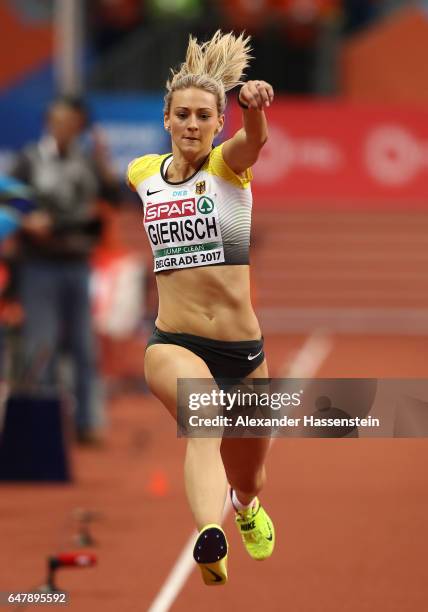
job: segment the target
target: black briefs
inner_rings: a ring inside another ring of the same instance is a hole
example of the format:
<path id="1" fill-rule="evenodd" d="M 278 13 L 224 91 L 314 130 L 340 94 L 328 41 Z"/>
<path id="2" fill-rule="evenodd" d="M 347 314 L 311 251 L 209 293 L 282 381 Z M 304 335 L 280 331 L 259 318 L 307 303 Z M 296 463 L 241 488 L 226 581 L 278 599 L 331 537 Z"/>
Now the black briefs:
<path id="1" fill-rule="evenodd" d="M 225 341 L 212 339 L 184 333 L 171 333 L 162 331 L 155 327 L 154 331 L 148 342 L 147 347 L 156 344 L 171 344 L 184 347 L 200 357 L 207 365 L 214 379 L 244 379 L 264 361 L 263 338 L 257 340 L 235 341 Z"/>

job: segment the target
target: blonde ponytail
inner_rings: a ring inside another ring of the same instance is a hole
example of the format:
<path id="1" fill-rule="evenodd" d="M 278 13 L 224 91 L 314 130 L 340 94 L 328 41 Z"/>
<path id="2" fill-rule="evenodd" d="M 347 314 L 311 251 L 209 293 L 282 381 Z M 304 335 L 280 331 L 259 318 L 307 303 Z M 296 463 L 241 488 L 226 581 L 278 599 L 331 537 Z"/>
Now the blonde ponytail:
<path id="1" fill-rule="evenodd" d="M 226 92 L 243 82 L 242 77 L 245 69 L 248 65 L 251 58 L 250 53 L 250 37 L 243 34 L 236 36 L 232 33 L 223 34 L 219 29 L 209 41 L 199 44 L 194 36 L 190 36 L 185 60 L 178 71 L 171 70 L 172 74 L 166 85 L 167 93 L 165 97 L 164 112 L 168 114 L 174 91 L 195 87 L 213 93 L 217 99 L 217 106 L 219 114 L 223 114 L 226 104 Z"/>

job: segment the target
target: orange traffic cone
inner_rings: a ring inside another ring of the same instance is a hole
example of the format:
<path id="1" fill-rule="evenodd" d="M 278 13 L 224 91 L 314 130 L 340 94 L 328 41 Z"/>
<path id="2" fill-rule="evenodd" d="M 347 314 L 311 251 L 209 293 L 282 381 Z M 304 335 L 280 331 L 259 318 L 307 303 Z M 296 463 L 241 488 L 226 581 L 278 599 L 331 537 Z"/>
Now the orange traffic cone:
<path id="1" fill-rule="evenodd" d="M 147 492 L 153 497 L 164 497 L 168 494 L 169 486 L 168 479 L 166 473 L 161 469 L 157 469 L 152 472 L 147 485 Z"/>

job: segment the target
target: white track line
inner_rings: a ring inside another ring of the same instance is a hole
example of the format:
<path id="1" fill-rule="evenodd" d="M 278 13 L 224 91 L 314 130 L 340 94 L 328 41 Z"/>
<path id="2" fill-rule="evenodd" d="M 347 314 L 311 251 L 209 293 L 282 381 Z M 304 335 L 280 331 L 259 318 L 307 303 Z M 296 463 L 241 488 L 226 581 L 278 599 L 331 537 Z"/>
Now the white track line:
<path id="1" fill-rule="evenodd" d="M 311 378 L 315 375 L 331 351 L 332 345 L 332 340 L 322 332 L 316 332 L 309 337 L 300 349 L 290 364 L 285 363 L 281 370 L 281 376 L 291 378 Z"/>
<path id="2" fill-rule="evenodd" d="M 195 566 L 195 562 L 193 558 L 193 549 L 198 532 L 195 529 L 191 534 L 182 551 L 165 581 L 161 589 L 148 610 L 148 612 L 167 612 L 182 589 L 190 574 L 193 570 Z M 227 496 L 225 506 L 223 517 L 223 523 L 231 509 L 231 504 L 229 496 Z"/>
<path id="3" fill-rule="evenodd" d="M 193 557 L 193 549 L 197 533 L 195 529 L 191 534 L 176 562 L 162 587 L 150 606 L 147 612 L 167 612 L 183 587 L 194 567 L 195 563 Z"/>
<path id="4" fill-rule="evenodd" d="M 191 534 L 160 590 L 148 609 L 148 612 L 168 612 L 180 592 L 184 586 L 195 565 L 193 557 L 193 548 L 197 533 L 196 529 Z M 321 333 L 315 333 L 307 339 L 285 371 L 281 372 L 281 376 L 292 378 L 309 378 L 315 375 L 331 350 L 332 344 L 330 338 Z M 228 515 L 231 505 L 228 497 L 225 507 L 224 518 Z"/>

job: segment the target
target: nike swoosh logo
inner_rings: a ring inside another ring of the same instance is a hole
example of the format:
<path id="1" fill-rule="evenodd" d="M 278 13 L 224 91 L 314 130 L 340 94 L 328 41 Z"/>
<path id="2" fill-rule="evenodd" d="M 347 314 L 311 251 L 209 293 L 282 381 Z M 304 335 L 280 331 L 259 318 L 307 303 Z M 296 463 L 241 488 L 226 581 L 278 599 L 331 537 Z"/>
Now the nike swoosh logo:
<path id="1" fill-rule="evenodd" d="M 214 582 L 219 582 L 223 580 L 224 579 L 215 572 L 209 568 L 206 567 L 205 569 L 210 572 L 213 576 L 214 578 Z"/>
<path id="2" fill-rule="evenodd" d="M 268 541 L 272 541 L 273 537 L 273 535 L 270 527 L 268 524 L 269 534 L 270 534 L 268 538 L 268 536 L 265 536 Z"/>
<path id="3" fill-rule="evenodd" d="M 150 192 L 148 188 L 146 194 L 147 196 L 151 196 L 152 195 L 160 192 L 164 190 L 163 189 L 159 190 L 157 190 Z"/>
<path id="4" fill-rule="evenodd" d="M 252 360 L 254 359 L 262 353 L 263 349 L 262 348 L 259 352 L 254 355 L 248 355 L 248 360 Z"/>

